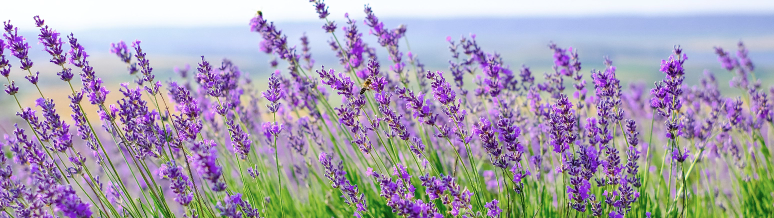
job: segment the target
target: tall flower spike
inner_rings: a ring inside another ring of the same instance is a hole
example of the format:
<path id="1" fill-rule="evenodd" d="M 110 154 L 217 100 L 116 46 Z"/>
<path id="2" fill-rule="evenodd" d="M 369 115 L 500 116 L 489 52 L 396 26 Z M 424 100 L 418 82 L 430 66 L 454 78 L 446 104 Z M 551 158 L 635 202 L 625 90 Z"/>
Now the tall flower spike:
<path id="1" fill-rule="evenodd" d="M 319 156 L 319 160 L 324 170 L 324 174 L 331 182 L 332 187 L 340 189 L 345 203 L 351 206 L 355 206 L 356 210 L 354 215 L 357 217 L 361 217 L 362 213 L 366 211 L 366 202 L 365 195 L 361 193 L 358 193 L 358 189 L 357 185 L 352 185 L 346 177 L 346 172 L 340 163 L 335 166 L 332 162 L 332 157 L 323 152 Z"/>
<path id="2" fill-rule="evenodd" d="M 7 78 L 9 76 L 10 72 L 11 65 L 9 64 L 9 60 L 7 59 L 6 58 L 4 53 L 7 45 L 7 42 L 0 38 L 0 75 L 1 75 Z"/>
<path id="3" fill-rule="evenodd" d="M 307 36 L 305 32 L 300 39 L 302 43 L 302 56 L 304 60 L 307 63 L 303 67 L 305 70 L 310 71 L 313 69 L 315 61 L 312 59 L 310 50 L 308 37 Z"/>
<path id="4" fill-rule="evenodd" d="M 278 102 L 284 95 L 284 94 L 280 86 L 280 82 L 278 76 L 277 78 L 277 73 L 273 73 L 269 79 L 269 89 L 262 93 L 263 97 L 267 99 L 270 103 L 267 106 L 269 110 L 269 113 L 276 113 L 279 109 L 280 103 Z"/>
<path id="5" fill-rule="evenodd" d="M 328 5 L 327 7 L 323 0 L 311 0 L 310 2 L 314 2 L 314 6 L 319 18 L 322 19 L 326 20 L 326 22 L 322 27 L 326 32 L 331 33 L 335 31 L 336 29 L 336 25 L 334 21 L 330 21 L 326 19 L 330 14 L 328 11 Z"/>
<path id="6" fill-rule="evenodd" d="M 42 114 L 45 119 L 44 128 L 51 132 L 49 133 L 52 134 L 46 138 L 53 138 L 53 148 L 60 152 L 64 152 L 68 149 L 72 147 L 73 143 L 72 140 L 72 136 L 69 132 L 69 125 L 65 122 L 61 120 L 59 114 L 56 113 L 55 105 L 52 99 L 48 99 L 40 98 L 36 100 L 36 105 L 42 108 Z"/>
<path id="7" fill-rule="evenodd" d="M 52 29 L 47 26 L 47 24 L 44 28 L 44 20 L 40 19 L 39 16 L 35 16 L 36 25 L 40 28 L 39 42 L 45 46 L 45 50 L 53 57 L 50 62 L 61 66 L 65 64 L 66 60 L 66 54 L 63 54 L 63 48 L 62 50 L 63 41 L 59 33 Z"/>
<path id="8" fill-rule="evenodd" d="M 111 43 L 111 48 L 110 52 L 114 54 L 119 57 L 122 61 L 128 64 L 131 62 L 132 56 L 131 52 L 128 49 L 127 45 L 124 41 L 120 41 L 117 43 Z M 131 72 L 130 74 L 136 73 L 136 70 L 135 72 Z"/>
<path id="9" fill-rule="evenodd" d="M 560 94 L 556 104 L 552 105 L 552 113 L 548 116 L 551 127 L 550 142 L 553 147 L 555 152 L 559 154 L 564 154 L 570 147 L 570 143 L 574 142 L 576 137 L 575 130 L 575 112 L 569 99 L 564 94 Z"/>
<path id="10" fill-rule="evenodd" d="M 152 95 L 156 95 L 159 91 L 161 84 L 160 82 L 154 82 L 155 77 L 152 73 L 153 68 L 150 65 L 149 61 L 146 57 L 146 53 L 143 52 L 141 46 L 141 40 L 137 40 L 132 43 L 132 46 L 135 50 L 135 56 L 141 69 L 140 71 L 143 75 L 142 78 L 142 82 L 138 82 L 141 86 L 144 81 L 148 83 L 144 88 Z"/>
<path id="11" fill-rule="evenodd" d="M 91 205 L 83 202 L 74 189 L 69 185 L 60 185 L 58 188 L 58 193 L 59 197 L 56 201 L 56 205 L 58 209 L 62 212 L 64 216 L 71 217 L 91 217 L 92 213 L 90 209 Z"/>
<path id="12" fill-rule="evenodd" d="M 233 119 L 229 119 L 227 122 L 228 129 L 231 136 L 232 146 L 239 158 L 246 159 L 250 151 L 251 145 L 251 141 L 249 138 L 249 133 L 245 132 L 240 125 L 236 124 Z"/>
<path id="13" fill-rule="evenodd" d="M 211 140 L 205 140 L 203 141 L 196 141 L 191 148 L 192 153 L 191 158 L 197 170 L 205 180 L 209 181 L 213 185 L 211 190 L 218 192 L 226 190 L 226 184 L 220 180 L 222 173 L 222 168 L 216 164 L 217 152 L 215 148 L 215 142 Z"/>
<path id="14" fill-rule="evenodd" d="M 193 194 L 190 188 L 192 184 L 188 177 L 183 170 L 181 166 L 177 165 L 176 161 L 171 161 L 159 167 L 159 174 L 162 178 L 167 179 L 171 181 L 170 188 L 175 195 L 174 200 L 183 206 L 187 206 L 191 202 L 193 198 Z"/>
<path id="15" fill-rule="evenodd" d="M 33 62 L 29 59 L 28 54 L 30 48 L 31 48 L 24 37 L 18 34 L 18 27 L 14 27 L 9 21 L 4 21 L 4 28 L 5 32 L 3 35 L 7 41 L 8 45 L 5 46 L 11 51 L 12 55 L 19 59 L 21 64 L 20 69 L 25 70 L 25 71 L 29 69 L 33 66 Z"/>

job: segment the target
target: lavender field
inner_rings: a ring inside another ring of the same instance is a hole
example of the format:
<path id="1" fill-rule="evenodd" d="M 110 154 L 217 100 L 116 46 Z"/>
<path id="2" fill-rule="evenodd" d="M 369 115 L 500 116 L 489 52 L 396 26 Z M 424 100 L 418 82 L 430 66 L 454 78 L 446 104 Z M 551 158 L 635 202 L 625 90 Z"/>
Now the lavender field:
<path id="1" fill-rule="evenodd" d="M 306 11 L 320 19 L 315 23 L 272 22 L 269 12 L 259 11 L 241 27 L 167 30 L 167 39 L 148 31 L 91 30 L 85 35 L 61 32 L 42 15 L 25 20 L 4 21 L 0 47 L 0 74 L 5 77 L 0 118 L 0 201 L 0 217 L 515 217 L 771 217 L 774 212 L 774 160 L 771 155 L 774 126 L 772 64 L 774 57 L 774 16 L 735 16 L 680 18 L 630 18 L 613 21 L 595 17 L 573 21 L 557 19 L 489 20 L 410 21 L 406 24 L 387 25 L 371 5 L 345 14 L 332 14 L 323 0 L 311 0 Z M 589 34 L 614 27 L 602 42 Z M 149 40 L 120 41 L 128 34 L 147 35 Z M 476 22 L 518 26 L 521 30 L 480 25 Z M 749 46 L 735 37 L 746 37 L 759 47 Z M 535 31 L 556 38 L 545 42 Z M 579 25 L 573 23 L 606 22 L 602 25 Z M 663 26 L 649 25 L 669 21 Z"/>

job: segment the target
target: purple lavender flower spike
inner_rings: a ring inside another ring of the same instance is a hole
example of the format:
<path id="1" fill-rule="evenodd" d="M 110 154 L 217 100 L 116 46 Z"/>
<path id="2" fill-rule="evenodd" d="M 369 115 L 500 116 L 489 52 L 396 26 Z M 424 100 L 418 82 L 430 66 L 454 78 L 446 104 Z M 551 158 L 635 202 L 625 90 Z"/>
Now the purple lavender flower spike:
<path id="1" fill-rule="evenodd" d="M 267 106 L 269 110 L 269 113 L 276 113 L 279 109 L 280 104 L 278 101 L 285 95 L 280 87 L 280 83 L 276 73 L 269 78 L 269 89 L 262 93 L 263 97 L 267 99 L 271 103 Z"/>
<path id="2" fill-rule="evenodd" d="M 36 86 L 39 80 L 39 72 L 37 72 L 33 75 L 29 75 L 24 77 L 32 84 Z"/>
<path id="3" fill-rule="evenodd" d="M 195 167 L 197 168 L 197 172 L 201 174 L 202 178 L 208 181 L 213 185 L 212 190 L 218 192 L 226 190 L 226 184 L 220 180 L 222 172 L 221 167 L 217 165 L 216 160 L 217 156 L 217 152 L 214 147 L 215 146 L 215 142 L 211 140 L 206 140 L 202 141 L 196 141 L 191 148 L 192 153 L 191 158 Z"/>
<path id="4" fill-rule="evenodd" d="M 200 118 L 202 111 L 196 99 L 194 99 L 189 90 L 183 87 L 178 86 L 173 83 L 170 86 L 170 95 L 173 95 L 172 99 L 177 103 L 176 108 L 180 113 L 180 115 L 172 115 L 173 124 L 178 131 L 178 136 L 181 141 L 192 141 L 196 139 L 197 135 L 203 127 L 202 121 Z"/>
<path id="5" fill-rule="evenodd" d="M 58 187 L 58 193 L 59 197 L 56 201 L 56 206 L 63 214 L 65 216 L 73 218 L 80 218 L 91 217 L 92 213 L 90 209 L 91 205 L 83 202 L 73 188 L 69 185 L 62 185 Z"/>
<path id="6" fill-rule="evenodd" d="M 243 130 L 241 126 L 235 124 L 233 119 L 229 119 L 227 122 L 228 129 L 231 136 L 232 146 L 240 159 L 246 159 L 250 151 L 251 145 L 251 141 L 249 138 L 249 134 Z"/>
<path id="7" fill-rule="evenodd" d="M 167 179 L 171 181 L 170 188 L 175 195 L 174 200 L 183 206 L 188 206 L 193 199 L 193 194 L 190 189 L 191 189 L 192 184 L 188 177 L 185 174 L 181 166 L 177 165 L 176 161 L 172 161 L 162 165 L 159 169 L 159 174 L 162 178 Z"/>
<path id="8" fill-rule="evenodd" d="M 39 15 L 37 15 L 33 17 L 34 20 L 37 27 L 42 27 L 44 24 L 44 20 L 39 17 Z"/>
<path id="9" fill-rule="evenodd" d="M 344 202 L 351 206 L 355 206 L 356 210 L 354 216 L 360 217 L 367 207 L 366 203 L 365 194 L 359 193 L 357 185 L 352 185 L 346 177 L 346 172 L 340 163 L 335 165 L 332 162 L 332 157 L 323 152 L 319 155 L 319 160 L 324 170 L 324 174 L 331 182 L 332 187 L 340 189 Z"/>
<path id="10" fill-rule="evenodd" d="M 574 122 L 575 112 L 572 108 L 572 104 L 564 94 L 561 94 L 558 99 L 556 104 L 552 105 L 552 112 L 549 117 L 549 122 L 551 126 L 550 143 L 553 147 L 554 153 L 563 154 L 570 148 L 570 144 L 575 141 L 576 136 L 574 128 L 575 120 Z"/>
<path id="11" fill-rule="evenodd" d="M 110 52 L 114 54 L 119 57 L 122 61 L 128 64 L 131 62 L 132 56 L 131 52 L 128 49 L 127 45 L 124 41 L 120 41 L 117 43 L 111 43 L 111 48 Z"/>
<path id="12" fill-rule="evenodd" d="M 153 68 L 150 65 L 149 61 L 146 57 L 146 53 L 143 52 L 141 46 L 141 40 L 137 40 L 132 43 L 132 46 L 135 50 L 135 56 L 141 69 L 140 72 L 143 74 L 142 78 L 142 82 L 138 82 L 139 85 L 142 85 L 143 82 L 147 82 L 149 84 L 144 87 L 151 95 L 156 95 L 159 91 L 161 85 L 159 81 L 154 83 L 155 76 L 152 73 Z"/>
<path id="13" fill-rule="evenodd" d="M 8 85 L 4 85 L 6 86 L 5 91 L 6 93 L 10 95 L 15 95 L 18 91 L 19 89 L 20 88 L 15 85 L 15 81 L 10 81 L 12 82 Z"/>
<path id="14" fill-rule="evenodd" d="M 492 218 L 499 217 L 503 210 L 499 208 L 498 204 L 499 202 L 495 199 L 493 200 L 485 205 L 488 211 L 486 215 Z"/>
<path id="15" fill-rule="evenodd" d="M 4 28 L 5 32 L 2 36 L 6 39 L 7 43 L 6 47 L 11 51 L 12 55 L 19 59 L 21 64 L 20 69 L 25 70 L 25 71 L 29 69 L 33 66 L 33 62 L 29 59 L 28 54 L 30 48 L 31 48 L 24 37 L 18 34 L 18 27 L 14 27 L 9 21 L 4 21 Z"/>
<path id="16" fill-rule="evenodd" d="M 473 195 L 474 194 L 465 188 L 464 190 L 456 181 L 454 177 L 450 176 L 445 176 L 441 174 L 439 177 L 426 175 L 419 177 L 422 186 L 426 187 L 425 191 L 431 201 L 440 198 L 445 200 L 442 202 L 452 209 L 448 212 L 454 216 L 462 215 L 467 216 L 471 216 L 470 211 L 472 207 L 470 200 Z M 460 210 L 465 210 L 469 212 L 464 212 Z"/>
<path id="17" fill-rule="evenodd" d="M 479 122 L 474 123 L 473 132 L 475 134 L 478 136 L 482 143 L 482 147 L 486 150 L 489 156 L 490 160 L 494 166 L 502 168 L 507 168 L 509 164 L 507 160 L 502 159 L 501 155 L 503 154 L 502 149 L 499 144 L 495 136 L 496 130 L 492 126 L 491 122 L 485 117 L 481 117 Z"/>
<path id="18" fill-rule="evenodd" d="M 8 59 L 6 59 L 5 54 L 4 54 L 6 46 L 7 46 L 6 43 L 7 42 L 2 39 L 0 39 L 0 75 L 1 75 L 7 78 L 9 76 L 10 72 L 11 66 Z"/>
<path id="19" fill-rule="evenodd" d="M 723 49 L 719 47 L 715 47 L 715 52 L 718 56 L 718 61 L 722 63 L 721 64 L 723 68 L 729 71 L 732 71 L 735 67 L 739 65 L 738 61 L 730 56 L 728 52 L 724 51 Z"/>
<path id="20" fill-rule="evenodd" d="M 257 208 L 255 208 L 247 201 L 242 199 L 242 193 L 237 193 L 233 195 L 227 195 L 222 202 L 218 202 L 216 207 L 220 212 L 220 216 L 224 217 L 233 218 L 240 218 L 244 217 L 255 218 L 259 218 L 260 216 Z"/>
<path id="21" fill-rule="evenodd" d="M 312 59 L 309 44 L 308 38 L 306 34 L 307 33 L 304 33 L 301 38 L 302 46 L 302 56 L 306 64 L 302 66 L 305 70 L 310 71 L 313 69 L 315 61 Z"/>
<path id="22" fill-rule="evenodd" d="M 328 11 L 328 5 L 327 7 L 323 0 L 310 0 L 312 1 L 309 1 L 314 3 L 315 9 L 318 15 L 319 19 L 323 19 L 327 21 L 326 22 L 322 27 L 325 31 L 329 33 L 333 33 L 335 31 L 336 27 L 336 26 L 335 22 L 327 20 L 327 18 L 330 14 Z"/>
<path id="23" fill-rule="evenodd" d="M 39 42 L 45 46 L 45 50 L 52 56 L 51 63 L 62 66 L 65 64 L 67 58 L 62 49 L 63 41 L 59 33 L 52 29 L 47 26 L 47 24 L 44 28 L 44 20 L 40 19 L 39 16 L 35 16 L 36 25 L 40 28 Z"/>
<path id="24" fill-rule="evenodd" d="M 415 189 L 410 180 L 411 177 L 402 165 L 397 165 L 394 169 L 393 175 L 399 178 L 394 179 L 386 175 L 381 175 L 376 172 L 372 172 L 368 173 L 378 182 L 381 188 L 380 196 L 384 197 L 387 201 L 387 205 L 393 209 L 393 212 L 400 216 L 411 217 L 442 217 L 438 211 L 430 202 L 425 203 L 420 199 L 414 199 L 414 194 Z"/>
<path id="25" fill-rule="evenodd" d="M 72 147 L 73 143 L 72 140 L 72 136 L 69 132 L 69 126 L 66 122 L 62 121 L 56 111 L 53 99 L 48 99 L 40 98 L 36 100 L 36 105 L 42 108 L 42 114 L 45 119 L 44 124 L 45 132 L 50 131 L 50 135 L 43 138 L 49 138 L 53 139 L 53 145 L 54 149 L 60 152 L 64 152 L 68 149 Z"/>
<path id="26" fill-rule="evenodd" d="M 754 71 L 755 67 L 748 55 L 749 51 L 748 50 L 743 43 L 743 42 L 739 41 L 738 46 L 737 57 L 739 58 L 739 62 L 738 63 L 741 67 L 745 67 L 747 71 L 751 72 Z"/>

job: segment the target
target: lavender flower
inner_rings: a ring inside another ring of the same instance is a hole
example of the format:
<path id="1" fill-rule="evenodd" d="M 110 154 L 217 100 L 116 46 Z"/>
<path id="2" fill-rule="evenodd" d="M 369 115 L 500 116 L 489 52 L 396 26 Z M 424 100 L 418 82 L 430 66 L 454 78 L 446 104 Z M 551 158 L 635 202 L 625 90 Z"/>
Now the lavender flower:
<path id="1" fill-rule="evenodd" d="M 222 202 L 218 202 L 216 206 L 217 209 L 220 210 L 220 216 L 224 217 L 235 218 L 249 217 L 250 218 L 259 218 L 260 216 L 257 208 L 255 208 L 247 201 L 242 199 L 242 193 L 237 193 L 233 195 L 227 195 Z"/>
<path id="2" fill-rule="evenodd" d="M 272 74 L 272 75 L 269 79 L 269 88 L 266 92 L 262 92 L 263 97 L 267 99 L 271 103 L 267 106 L 269 110 L 269 113 L 276 113 L 279 109 L 280 103 L 278 103 L 279 99 L 281 99 L 284 95 L 284 94 L 280 88 L 280 84 L 279 79 L 278 79 L 276 74 Z"/>
<path id="3" fill-rule="evenodd" d="M 357 185 L 352 185 L 345 176 L 347 172 L 343 170 L 341 163 L 334 166 L 331 156 L 323 152 L 319 156 L 319 160 L 324 170 L 324 174 L 331 182 L 332 187 L 340 189 L 342 193 L 342 197 L 348 205 L 356 207 L 355 217 L 361 217 L 362 213 L 366 211 L 366 203 L 365 194 L 359 193 Z"/>
<path id="4" fill-rule="evenodd" d="M 748 55 L 749 52 L 743 43 L 743 42 L 739 41 L 738 46 L 737 56 L 739 60 L 738 65 L 739 63 L 740 67 L 745 67 L 747 72 L 751 72 L 755 69 L 754 65 L 750 59 Z"/>
<path id="5" fill-rule="evenodd" d="M 414 200 L 414 194 L 415 189 L 410 181 L 411 177 L 402 165 L 397 165 L 394 169 L 394 174 L 399 178 L 395 179 L 388 176 L 382 175 L 376 172 L 369 173 L 371 177 L 372 175 L 382 188 L 379 194 L 387 200 L 387 205 L 393 209 L 393 212 L 400 216 L 413 217 L 442 217 L 438 211 L 430 202 L 425 203 L 420 199 Z"/>
<path id="6" fill-rule="evenodd" d="M 469 212 L 464 212 L 471 210 L 472 206 L 470 202 L 473 193 L 466 189 L 464 189 L 455 181 L 454 177 L 441 175 L 438 177 L 426 175 L 420 177 L 421 185 L 425 187 L 426 193 L 430 200 L 441 199 L 444 204 L 451 208 L 450 212 L 453 216 L 464 215 L 470 215 Z"/>
<path id="7" fill-rule="evenodd" d="M 492 98 L 496 98 L 499 94 L 503 85 L 500 79 L 500 73 L 503 69 L 501 68 L 500 64 L 493 60 L 490 60 L 488 66 L 482 71 L 489 77 L 484 80 L 484 82 L 488 87 L 489 93 Z"/>
<path id="8" fill-rule="evenodd" d="M 174 200 L 183 206 L 187 206 L 191 202 L 193 198 L 193 194 L 189 188 L 193 185 L 189 179 L 185 174 L 182 168 L 175 161 L 171 161 L 162 165 L 159 170 L 159 174 L 162 178 L 167 179 L 171 181 L 170 188 L 175 195 Z"/>
<path id="9" fill-rule="evenodd" d="M 364 59 L 363 54 L 366 52 L 367 46 L 362 39 L 362 33 L 359 33 L 356 24 L 356 20 L 351 19 L 346 13 L 345 15 L 349 26 L 345 26 L 342 28 L 345 33 L 345 43 L 342 48 L 338 51 L 341 58 L 340 62 L 342 63 L 347 71 L 354 71 L 360 67 L 364 63 Z M 364 75 L 361 71 L 360 75 L 366 76 L 360 78 L 366 79 L 368 75 Z"/>
<path id="10" fill-rule="evenodd" d="M 620 158 L 616 147 L 609 145 L 604 146 L 604 151 L 607 158 L 602 162 L 606 175 L 606 180 L 602 178 L 597 180 L 598 186 L 614 185 L 618 182 L 617 178 L 623 168 L 620 165 Z"/>
<path id="11" fill-rule="evenodd" d="M 491 122 L 485 117 L 481 117 L 479 122 L 474 123 L 473 133 L 478 136 L 482 143 L 482 147 L 486 150 L 489 155 L 490 159 L 494 166 L 502 168 L 508 167 L 508 161 L 501 159 L 502 149 L 496 139 L 495 135 L 495 131 L 492 127 Z"/>
<path id="12" fill-rule="evenodd" d="M 627 141 L 630 146 L 637 146 L 639 141 L 638 136 L 639 136 L 639 132 L 637 130 L 637 126 L 635 121 L 627 118 L 626 123 L 626 131 L 625 133 L 627 137 Z"/>
<path id="13" fill-rule="evenodd" d="M 66 54 L 63 54 L 63 48 L 62 50 L 63 41 L 60 37 L 60 33 L 56 32 L 55 30 L 51 29 L 47 26 L 43 27 L 45 21 L 41 19 L 36 15 L 34 18 L 36 22 L 37 27 L 41 28 L 39 36 L 39 42 L 45 46 L 45 50 L 52 56 L 51 63 L 62 66 L 65 64 L 66 58 Z"/>
<path id="14" fill-rule="evenodd" d="M 501 210 L 498 205 L 499 202 L 495 199 L 488 203 L 487 202 L 485 206 L 488 210 L 487 215 L 488 216 L 492 218 L 499 217 L 501 212 L 502 212 L 502 208 Z"/>
<path id="15" fill-rule="evenodd" d="M 327 20 L 327 18 L 330 14 L 328 11 L 328 6 L 326 6 L 323 0 L 310 0 L 312 1 L 309 1 L 314 3 L 315 9 L 320 19 L 325 19 L 327 23 L 322 26 L 322 27 L 325 31 L 329 33 L 333 33 L 335 31 L 336 27 L 336 26 L 335 22 Z"/>
<path id="16" fill-rule="evenodd" d="M 287 45 L 287 36 L 282 35 L 281 31 L 277 30 L 273 23 L 264 19 L 261 13 L 259 13 L 250 20 L 251 31 L 260 33 L 262 36 L 264 41 L 261 43 L 265 43 L 264 47 L 269 48 L 267 51 L 276 53 L 275 54 L 280 58 L 288 61 L 290 65 L 289 68 L 291 76 L 297 81 L 301 80 L 298 70 L 299 63 L 297 54 L 295 56 L 295 47 L 291 47 Z"/>
<path id="17" fill-rule="evenodd" d="M 37 72 L 33 75 L 29 75 L 24 77 L 32 84 L 36 86 L 39 80 L 39 72 Z"/>
<path id="18" fill-rule="evenodd" d="M 19 59 L 21 64 L 20 69 L 25 70 L 29 70 L 33 66 L 33 62 L 28 57 L 29 48 L 31 48 L 24 37 L 18 34 L 18 27 L 14 27 L 9 21 L 4 21 L 4 28 L 5 32 L 3 36 L 7 41 L 8 44 L 5 46 L 11 51 L 12 55 Z"/>
<path id="19" fill-rule="evenodd" d="M 149 83 L 145 87 L 146 90 L 150 95 L 155 96 L 159 91 L 161 85 L 160 82 L 153 83 L 155 77 L 152 73 L 153 68 L 150 65 L 149 61 L 146 57 L 146 53 L 143 52 L 141 46 L 140 47 L 141 41 L 137 40 L 131 44 L 135 51 L 135 56 L 138 60 L 138 64 L 141 68 L 140 72 L 143 74 L 142 81 L 137 84 L 142 85 L 143 81 Z"/>
<path id="20" fill-rule="evenodd" d="M 7 78 L 9 75 L 11 66 L 8 59 L 6 59 L 4 54 L 6 46 L 7 46 L 6 41 L 0 39 L 0 75 L 2 75 Z"/>
<path id="21" fill-rule="evenodd" d="M 222 172 L 222 168 L 216 163 L 217 156 L 217 152 L 215 148 L 215 142 L 211 140 L 205 140 L 201 141 L 197 141 L 191 148 L 192 153 L 191 158 L 194 165 L 197 169 L 197 171 L 202 177 L 213 185 L 212 190 L 218 192 L 226 190 L 226 184 L 220 180 Z"/>
<path id="22" fill-rule="evenodd" d="M 103 106 L 109 92 L 102 84 L 103 83 L 101 79 L 96 77 L 96 73 L 95 73 L 87 60 L 88 55 L 85 51 L 83 47 L 71 33 L 68 37 L 71 49 L 68 53 L 68 59 L 70 63 L 82 69 L 82 71 L 80 75 L 84 89 L 84 93 L 88 96 L 91 104 L 96 105 Z M 100 110 L 102 111 L 106 109 L 101 107 Z"/>
<path id="23" fill-rule="evenodd" d="M 117 43 L 111 43 L 111 48 L 110 52 L 114 54 L 119 57 L 122 61 L 128 64 L 131 62 L 132 56 L 131 52 L 128 49 L 127 44 L 123 41 L 121 41 Z M 131 72 L 130 75 L 134 73 L 136 73 L 136 70 L 135 72 Z"/>
<path id="24" fill-rule="evenodd" d="M 440 104 L 444 106 L 444 112 L 449 118 L 455 132 L 460 140 L 467 143 L 470 139 L 465 129 L 461 128 L 465 119 L 466 110 L 461 109 L 461 100 L 456 99 L 456 93 L 451 88 L 450 84 L 445 79 L 440 71 L 434 72 L 429 71 L 426 75 L 427 78 L 432 80 L 431 85 L 435 99 L 439 101 Z"/>
<path id="25" fill-rule="evenodd" d="M 638 178 L 637 178 L 639 166 L 638 166 L 637 162 L 640 156 L 639 155 L 640 152 L 634 146 L 630 146 L 627 151 L 627 162 L 626 167 L 627 173 L 628 175 L 626 176 L 628 180 L 627 183 L 632 185 L 638 188 L 642 185 L 641 184 Z"/>
<path id="26" fill-rule="evenodd" d="M 380 45 L 388 49 L 389 56 L 393 64 L 390 68 L 397 76 L 399 81 L 405 85 L 408 84 L 408 79 L 403 73 L 405 64 L 402 60 L 403 53 L 399 51 L 399 41 L 404 35 L 406 30 L 404 24 L 395 29 L 391 30 L 385 28 L 383 23 L 378 19 L 369 5 L 365 5 L 364 10 L 366 14 L 366 20 L 363 22 L 371 28 L 371 34 L 377 37 L 377 40 Z"/>
<path id="27" fill-rule="evenodd" d="M 48 99 L 40 98 L 36 100 L 36 105 L 42 108 L 42 114 L 45 119 L 43 128 L 46 129 L 43 131 L 50 131 L 50 135 L 45 136 L 44 138 L 49 138 L 53 139 L 53 148 L 60 152 L 64 152 L 68 149 L 72 147 L 72 137 L 69 131 L 69 126 L 66 122 L 62 121 L 56 111 L 53 99 Z"/>
<path id="28" fill-rule="evenodd" d="M 576 137 L 575 130 L 575 112 L 572 108 L 572 104 L 564 94 L 561 94 L 558 99 L 556 104 L 552 105 L 552 112 L 549 116 L 549 122 L 551 126 L 550 139 L 549 143 L 553 146 L 553 151 L 559 154 L 564 154 L 570 147 L 570 143 L 574 142 Z"/>
<path id="29" fill-rule="evenodd" d="M 57 207 L 63 214 L 65 216 L 72 218 L 82 218 L 91 217 L 92 213 L 90 209 L 91 205 L 83 202 L 70 185 L 63 185 L 58 188 L 59 197 L 56 202 Z"/>
<path id="30" fill-rule="evenodd" d="M 240 125 L 235 124 L 233 119 L 229 119 L 226 123 L 231 136 L 232 146 L 240 159 L 246 159 L 250 151 L 251 145 L 251 141 L 248 133 L 244 131 Z"/>
<path id="31" fill-rule="evenodd" d="M 188 89 L 178 86 L 174 83 L 171 83 L 169 87 L 170 94 L 175 102 L 177 102 L 176 108 L 180 113 L 180 115 L 172 115 L 172 122 L 178 132 L 178 138 L 182 141 L 194 141 L 203 126 L 202 120 L 198 117 L 203 113 L 197 101 L 193 97 Z"/>
<path id="32" fill-rule="evenodd" d="M 407 102 L 406 106 L 414 111 L 413 116 L 419 120 L 419 122 L 422 122 L 428 125 L 435 125 L 438 115 L 432 113 L 430 104 L 430 99 L 427 100 L 427 104 L 422 94 L 415 94 L 413 90 L 408 89 L 406 88 L 400 87 L 396 90 L 400 98 Z M 373 59 L 372 62 L 376 62 Z"/>
<path id="33" fill-rule="evenodd" d="M 591 186 L 588 180 L 584 178 L 582 173 L 583 169 L 582 164 L 580 159 L 573 159 L 570 161 L 571 165 L 568 174 L 572 176 L 570 179 L 570 185 L 567 186 L 568 198 L 572 200 L 571 207 L 579 212 L 585 212 L 586 208 L 587 200 L 589 199 L 590 191 Z"/>
<path id="34" fill-rule="evenodd" d="M 304 60 L 307 64 L 302 67 L 307 71 L 311 71 L 314 66 L 314 59 L 312 59 L 309 44 L 308 38 L 305 32 L 300 39 L 302 43 L 302 56 Z"/>

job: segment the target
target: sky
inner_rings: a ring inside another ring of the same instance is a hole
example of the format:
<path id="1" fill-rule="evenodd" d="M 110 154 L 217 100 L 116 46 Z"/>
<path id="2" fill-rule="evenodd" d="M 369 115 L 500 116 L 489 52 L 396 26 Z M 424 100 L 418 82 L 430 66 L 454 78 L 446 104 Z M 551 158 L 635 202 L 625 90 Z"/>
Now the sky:
<path id="1" fill-rule="evenodd" d="M 317 19 L 313 6 L 306 0 L 178 0 L 138 0 L 126 1 L 104 0 L 72 0 L 68 1 L 50 0 L 9 0 L 0 6 L 0 20 L 12 20 L 15 25 L 33 26 L 32 16 L 39 15 L 50 25 L 70 29 L 120 28 L 127 27 L 188 27 L 245 25 L 258 10 L 262 11 L 267 19 L 274 21 L 313 21 Z M 363 5 L 370 4 L 378 16 L 386 18 L 420 18 L 425 19 L 471 17 L 573 17 L 596 16 L 665 16 L 726 14 L 774 14 L 774 0 L 648 0 L 640 1 L 618 0 L 429 0 L 329 0 L 326 2 L 333 18 L 343 18 L 343 13 L 350 12 L 354 18 L 363 17 Z"/>

